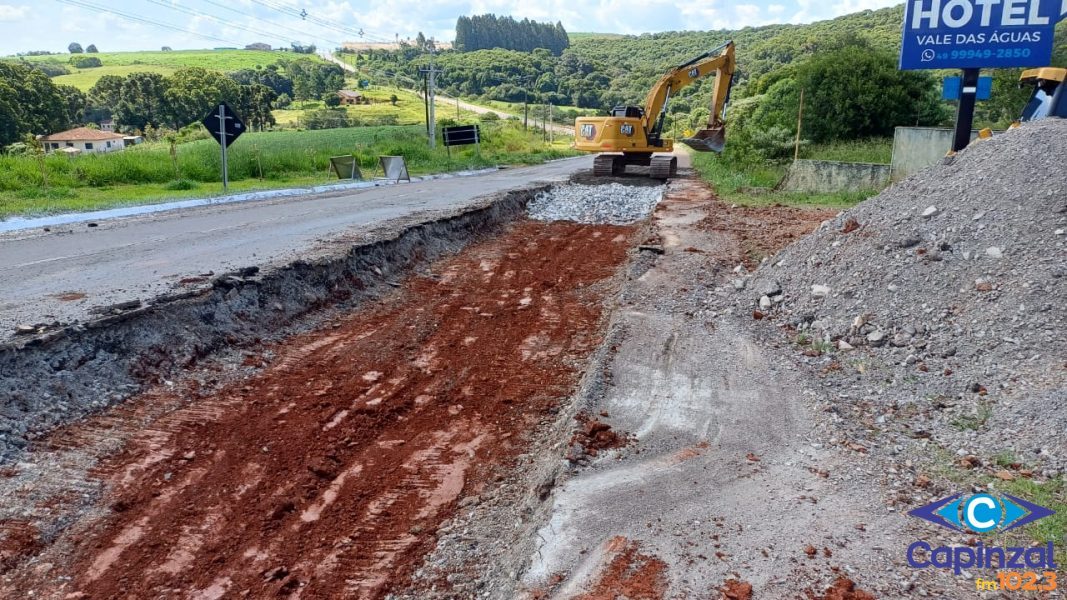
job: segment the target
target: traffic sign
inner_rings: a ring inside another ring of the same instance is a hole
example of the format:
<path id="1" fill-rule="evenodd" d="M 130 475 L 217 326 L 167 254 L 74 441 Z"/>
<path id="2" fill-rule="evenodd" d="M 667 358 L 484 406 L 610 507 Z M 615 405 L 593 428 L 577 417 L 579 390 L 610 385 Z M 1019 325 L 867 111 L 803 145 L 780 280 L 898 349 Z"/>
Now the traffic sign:
<path id="1" fill-rule="evenodd" d="M 1051 60 L 1056 23 L 1067 15 L 1067 0 L 906 0 L 900 68 L 904 70 L 1032 67 L 1048 65 Z"/>
<path id="2" fill-rule="evenodd" d="M 243 134 L 245 127 L 238 115 L 226 103 L 220 103 L 217 108 L 207 115 L 202 122 L 221 147 L 221 169 L 223 189 L 228 189 L 228 163 L 227 150 L 229 145 Z"/>
<path id="3" fill-rule="evenodd" d="M 245 131 L 245 125 L 238 115 L 226 103 L 222 103 L 204 118 L 202 123 L 212 135 L 216 141 L 228 147 Z"/>

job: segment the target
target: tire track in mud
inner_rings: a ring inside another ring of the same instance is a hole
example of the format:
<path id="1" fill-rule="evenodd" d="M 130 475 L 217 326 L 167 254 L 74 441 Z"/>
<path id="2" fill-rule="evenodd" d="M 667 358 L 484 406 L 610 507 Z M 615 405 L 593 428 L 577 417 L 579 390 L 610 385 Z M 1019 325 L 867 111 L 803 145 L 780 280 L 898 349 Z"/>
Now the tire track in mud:
<path id="1" fill-rule="evenodd" d="M 602 303 L 636 236 L 635 228 L 521 221 L 493 240 L 475 244 L 457 256 L 434 263 L 427 274 L 409 277 L 395 294 L 330 327 L 282 342 L 250 360 L 269 362 L 262 372 L 204 394 L 191 385 L 154 389 L 132 403 L 179 404 L 183 394 L 200 397 L 167 414 L 149 419 L 121 452 L 103 461 L 93 475 L 109 486 L 102 503 L 31 560 L 6 575 L 1 595 L 78 598 L 141 597 L 168 598 L 263 597 L 267 596 L 379 598 L 405 584 L 436 541 L 436 527 L 453 513 L 457 502 L 492 485 L 524 446 L 525 439 L 572 391 L 585 359 L 600 343 Z M 75 448 L 116 423 L 106 417 L 57 433 L 51 448 Z M 142 414 L 128 406 L 112 410 L 126 420 Z"/>

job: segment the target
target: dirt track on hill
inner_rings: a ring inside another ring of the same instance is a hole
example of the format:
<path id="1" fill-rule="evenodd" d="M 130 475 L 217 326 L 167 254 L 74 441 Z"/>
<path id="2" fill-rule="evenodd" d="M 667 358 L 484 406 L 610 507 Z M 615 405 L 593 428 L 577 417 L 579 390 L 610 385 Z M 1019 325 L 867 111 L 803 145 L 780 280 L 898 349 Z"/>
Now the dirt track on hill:
<path id="1" fill-rule="evenodd" d="M 521 222 L 493 240 L 477 244 L 405 281 L 395 294 L 325 328 L 245 356 L 243 367 L 263 367 L 250 378 L 225 377 L 234 365 L 204 366 L 225 382 L 214 389 L 200 389 L 195 376 L 154 390 L 117 409 L 53 435 L 51 448 L 74 448 L 120 422 L 147 421 L 122 451 L 99 464 L 93 475 L 109 485 L 104 499 L 48 544 L 32 535 L 6 553 L 33 559 L 5 575 L 0 594 L 9 597 L 96 598 L 348 597 L 377 599 L 404 584 L 435 542 L 437 528 L 466 497 L 481 493 L 524 448 L 526 438 L 572 391 L 584 358 L 598 345 L 603 300 L 635 240 L 633 227 Z M 156 418 L 147 407 L 171 404 L 181 408 Z M 52 512 L 66 510 L 62 492 L 48 501 Z"/>

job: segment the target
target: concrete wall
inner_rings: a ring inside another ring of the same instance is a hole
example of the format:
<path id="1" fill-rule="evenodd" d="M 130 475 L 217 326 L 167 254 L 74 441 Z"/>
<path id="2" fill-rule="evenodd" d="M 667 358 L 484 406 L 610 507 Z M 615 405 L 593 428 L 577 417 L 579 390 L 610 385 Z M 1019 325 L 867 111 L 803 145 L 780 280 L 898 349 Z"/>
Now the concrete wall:
<path id="1" fill-rule="evenodd" d="M 892 178 L 895 182 L 938 162 L 946 156 L 952 145 L 953 130 L 948 128 L 904 127 L 896 127 L 895 132 L 892 159 Z M 978 131 L 973 130 L 971 140 L 977 139 Z"/>
<path id="2" fill-rule="evenodd" d="M 791 166 L 783 180 L 776 186 L 775 190 L 826 193 L 850 191 L 880 190 L 886 186 L 890 177 L 890 165 L 808 160 L 796 160 Z"/>

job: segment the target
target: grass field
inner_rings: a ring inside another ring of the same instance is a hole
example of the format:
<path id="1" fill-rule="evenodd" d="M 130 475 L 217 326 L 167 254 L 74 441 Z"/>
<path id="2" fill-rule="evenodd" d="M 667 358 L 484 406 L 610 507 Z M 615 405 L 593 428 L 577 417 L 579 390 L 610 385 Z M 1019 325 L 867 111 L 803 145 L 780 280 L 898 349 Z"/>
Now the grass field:
<path id="1" fill-rule="evenodd" d="M 796 192 L 780 192 L 771 190 L 782 178 L 788 168 L 788 163 L 760 162 L 741 164 L 732 164 L 719 155 L 711 153 L 692 153 L 694 167 L 702 177 L 713 185 L 720 197 L 729 202 L 744 205 L 762 205 L 778 203 L 789 205 L 814 205 L 844 208 L 859 203 L 880 190 L 873 190 L 866 192 L 843 192 L 827 194 Z M 871 138 L 869 139 L 837 142 L 810 146 L 802 151 L 802 158 L 846 162 L 890 164 L 892 156 L 892 138 Z"/>
<path id="2" fill-rule="evenodd" d="M 65 65 L 72 73 L 52 79 L 55 83 L 71 85 L 87 91 L 103 75 L 126 75 L 133 72 L 155 72 L 168 75 L 183 67 L 199 67 L 226 72 L 247 68 L 265 67 L 282 59 L 308 58 L 318 61 L 322 59 L 316 55 L 299 55 L 288 52 L 247 50 L 186 50 L 164 52 L 160 51 L 103 53 L 76 56 L 97 56 L 103 64 L 102 68 L 78 69 L 69 64 L 71 54 L 25 57 L 29 62 L 50 62 Z"/>
<path id="3" fill-rule="evenodd" d="M 719 155 L 712 153 L 692 153 L 694 168 L 702 178 L 711 183 L 719 197 L 728 202 L 746 206 L 781 204 L 791 206 L 816 206 L 845 208 L 859 203 L 874 194 L 865 192 L 843 192 L 828 194 L 823 194 L 796 192 L 780 192 L 771 190 L 783 177 L 787 168 L 785 164 L 767 163 L 755 165 L 740 165 L 730 164 Z"/>
<path id="4" fill-rule="evenodd" d="M 886 164 L 891 164 L 893 138 L 872 138 L 868 139 L 810 146 L 804 154 L 804 157 L 818 160 Z"/>
<path id="5" fill-rule="evenodd" d="M 360 91 L 373 101 L 371 105 L 355 105 L 345 107 L 354 125 L 378 125 L 382 124 L 413 125 L 425 123 L 425 108 L 421 95 L 406 89 L 382 86 L 373 86 L 369 89 Z M 324 108 L 322 101 L 309 101 L 307 102 L 295 102 L 288 108 L 273 111 L 279 127 L 294 128 L 302 127 L 302 121 L 305 111 Z M 438 119 L 473 119 L 477 116 L 467 110 L 460 110 L 458 114 L 454 105 L 439 100 L 436 104 Z M 395 106 L 390 101 L 390 97 L 395 94 L 398 100 Z"/>
<path id="6" fill-rule="evenodd" d="M 276 188 L 325 183 L 336 179 L 328 172 L 329 157 L 355 154 L 366 177 L 373 176 L 379 155 L 404 155 L 412 175 L 470 169 L 505 164 L 533 164 L 575 154 L 569 147 L 570 140 L 559 140 L 553 145 L 545 145 L 538 136 L 525 134 L 515 123 L 499 122 L 483 125 L 483 143 L 479 149 L 469 146 L 453 150 L 450 159 L 444 147 L 428 150 L 422 126 L 365 127 L 316 131 L 286 131 L 245 134 L 229 148 L 230 177 L 235 190 Z M 177 171 L 169 153 L 169 147 L 164 143 L 147 144 L 124 151 L 103 155 L 87 155 L 71 158 L 54 155 L 44 157 L 0 156 L 0 216 L 65 212 L 161 201 L 181 197 L 216 195 L 220 190 L 220 155 L 217 144 L 209 139 L 177 146 Z"/>

